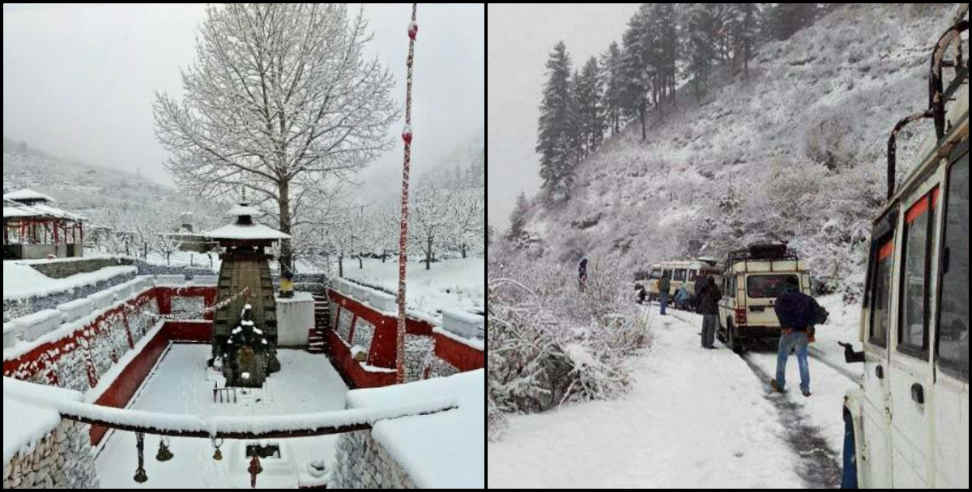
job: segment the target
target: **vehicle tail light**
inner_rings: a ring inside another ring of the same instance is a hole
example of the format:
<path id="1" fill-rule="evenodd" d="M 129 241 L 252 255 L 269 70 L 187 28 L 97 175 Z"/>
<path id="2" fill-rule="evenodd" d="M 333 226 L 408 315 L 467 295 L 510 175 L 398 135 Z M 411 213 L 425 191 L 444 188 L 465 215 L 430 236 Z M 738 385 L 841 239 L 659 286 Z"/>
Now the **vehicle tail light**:
<path id="1" fill-rule="evenodd" d="M 735 311 L 735 322 L 738 326 L 746 323 L 746 312 L 745 308 L 737 308 L 733 311 Z"/>

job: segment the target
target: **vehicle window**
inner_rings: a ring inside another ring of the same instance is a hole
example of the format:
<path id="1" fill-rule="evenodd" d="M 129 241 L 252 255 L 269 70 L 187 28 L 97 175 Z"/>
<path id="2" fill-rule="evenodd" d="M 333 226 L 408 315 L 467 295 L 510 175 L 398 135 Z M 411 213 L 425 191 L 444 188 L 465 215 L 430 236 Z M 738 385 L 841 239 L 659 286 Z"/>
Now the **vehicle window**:
<path id="1" fill-rule="evenodd" d="M 876 249 L 875 258 L 876 267 L 874 275 L 873 290 L 873 301 L 871 311 L 869 342 L 882 347 L 886 347 L 887 331 L 890 321 L 889 305 L 890 301 L 890 283 L 893 255 L 893 239 L 889 238 L 886 242 Z"/>
<path id="2" fill-rule="evenodd" d="M 686 270 L 684 269 L 675 269 L 674 272 L 673 280 L 680 281 L 685 281 L 686 277 Z"/>
<path id="3" fill-rule="evenodd" d="M 954 371 L 967 382 L 969 377 L 969 283 L 969 177 L 968 154 L 967 154 L 949 169 L 949 182 L 946 200 L 946 219 L 942 269 L 940 314 L 937 332 L 938 365 L 948 372 Z"/>
<path id="4" fill-rule="evenodd" d="M 671 279 L 672 275 L 672 270 L 670 269 L 663 269 L 663 276 L 667 278 Z"/>
<path id="5" fill-rule="evenodd" d="M 687 271 L 687 276 L 688 274 L 687 280 L 690 282 L 694 282 L 697 277 L 697 270 L 693 270 L 691 269 Z"/>
<path id="6" fill-rule="evenodd" d="M 659 269 L 652 269 L 651 272 L 650 278 L 655 279 L 660 279 L 662 275 L 662 271 Z"/>
<path id="7" fill-rule="evenodd" d="M 634 280 L 637 281 L 641 281 L 650 278 L 650 272 L 644 270 L 640 270 L 635 272 L 634 276 Z"/>
<path id="8" fill-rule="evenodd" d="M 796 275 L 777 274 L 779 275 L 752 275 L 747 278 L 747 293 L 748 297 L 757 298 L 773 298 L 777 297 L 784 287 L 786 278 L 792 278 L 797 279 Z"/>
<path id="9" fill-rule="evenodd" d="M 929 270 L 934 208 L 938 193 L 938 186 L 913 204 L 906 212 L 902 248 L 902 263 L 900 316 L 898 325 L 898 349 L 903 352 L 917 355 L 926 351 L 928 347 L 927 331 L 929 310 L 927 289 Z"/>

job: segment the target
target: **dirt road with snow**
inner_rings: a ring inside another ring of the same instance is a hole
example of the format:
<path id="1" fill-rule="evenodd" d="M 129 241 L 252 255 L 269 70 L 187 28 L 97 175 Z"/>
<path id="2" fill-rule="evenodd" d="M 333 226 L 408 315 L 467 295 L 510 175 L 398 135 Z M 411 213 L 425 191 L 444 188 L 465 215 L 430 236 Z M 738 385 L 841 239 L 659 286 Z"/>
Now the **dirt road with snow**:
<path id="1" fill-rule="evenodd" d="M 654 338 L 653 346 L 631 362 L 635 379 L 631 391 L 623 399 L 567 405 L 544 414 L 513 416 L 505 439 L 488 445 L 488 484 L 492 487 L 647 487 L 693 488 L 835 487 L 839 485 L 839 459 L 842 442 L 841 400 L 844 391 L 854 383 L 831 367 L 811 361 L 811 398 L 805 398 L 796 390 L 783 395 L 767 392 L 768 378 L 775 373 L 775 352 L 770 348 L 748 352 L 744 359 L 717 342 L 715 351 L 700 348 L 701 316 L 683 312 L 660 317 L 654 304 L 648 311 Z M 787 366 L 787 380 L 794 383 L 799 378 L 794 357 Z"/>

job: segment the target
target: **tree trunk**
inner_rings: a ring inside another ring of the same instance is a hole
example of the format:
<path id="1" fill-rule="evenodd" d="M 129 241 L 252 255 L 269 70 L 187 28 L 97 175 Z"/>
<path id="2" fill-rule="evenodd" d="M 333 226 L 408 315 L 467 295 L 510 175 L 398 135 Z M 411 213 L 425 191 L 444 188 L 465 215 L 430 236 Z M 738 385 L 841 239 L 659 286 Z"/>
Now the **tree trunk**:
<path id="1" fill-rule="evenodd" d="M 427 237 L 426 256 L 426 270 L 430 270 L 431 257 L 432 253 L 432 237 L 431 235 Z"/>
<path id="2" fill-rule="evenodd" d="M 339 263 L 339 277 L 343 278 L 343 254 L 338 255 Z"/>
<path id="3" fill-rule="evenodd" d="M 646 141 L 646 128 L 645 107 L 645 103 L 643 100 L 639 108 L 639 116 L 641 124 L 642 136 L 642 141 Z"/>
<path id="4" fill-rule="evenodd" d="M 464 242 L 461 246 L 461 251 L 462 257 L 464 260 L 467 256 L 467 246 Z"/>
<path id="5" fill-rule="evenodd" d="M 280 231 L 290 235 L 291 232 L 291 218 L 289 208 L 289 181 L 283 180 L 279 182 L 278 189 L 279 223 Z M 293 272 L 293 253 L 291 239 L 281 239 L 281 251 L 279 260 L 281 276 L 285 272 Z"/>
<path id="6" fill-rule="evenodd" d="M 358 256 L 359 265 L 359 269 L 363 269 L 363 261 L 362 256 L 360 253 Z"/>

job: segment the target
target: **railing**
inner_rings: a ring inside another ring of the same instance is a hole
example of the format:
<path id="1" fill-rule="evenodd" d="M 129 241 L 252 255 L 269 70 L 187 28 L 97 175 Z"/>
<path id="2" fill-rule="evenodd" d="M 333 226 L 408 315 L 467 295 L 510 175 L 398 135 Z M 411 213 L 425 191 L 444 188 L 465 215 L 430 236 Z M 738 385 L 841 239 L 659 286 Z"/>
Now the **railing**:
<path id="1" fill-rule="evenodd" d="M 82 396 L 80 392 L 45 386 L 4 377 L 3 385 L 5 397 L 10 397 L 44 407 L 52 408 L 59 412 L 62 418 L 128 431 L 171 436 L 209 438 L 250 439 L 304 437 L 367 430 L 377 421 L 402 417 L 433 414 L 458 408 L 458 400 L 453 397 L 383 408 L 361 408 L 302 414 L 265 416 L 203 416 L 170 414 L 109 407 L 81 402 Z"/>

